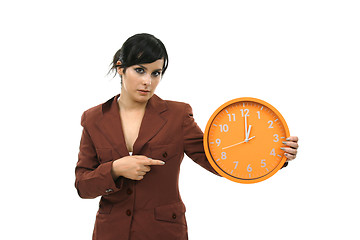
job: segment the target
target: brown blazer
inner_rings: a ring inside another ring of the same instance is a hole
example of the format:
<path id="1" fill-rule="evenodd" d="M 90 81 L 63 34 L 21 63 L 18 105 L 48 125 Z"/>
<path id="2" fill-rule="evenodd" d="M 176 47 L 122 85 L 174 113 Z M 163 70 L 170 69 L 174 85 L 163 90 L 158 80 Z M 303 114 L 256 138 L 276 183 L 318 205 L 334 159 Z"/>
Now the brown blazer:
<path id="1" fill-rule="evenodd" d="M 76 178 L 75 186 L 81 198 L 93 198 L 101 196 L 92 239 L 101 240 L 180 240 L 187 239 L 187 226 L 185 216 L 185 207 L 179 194 L 178 181 L 180 165 L 185 154 L 194 161 L 206 169 L 218 175 L 207 161 L 203 147 L 203 133 L 194 120 L 190 105 L 183 103 L 171 101 L 165 101 L 154 95 L 148 102 L 137 140 L 133 145 L 133 155 L 144 155 L 150 158 L 162 160 L 166 162 L 164 166 L 151 166 L 151 171 L 146 174 L 143 180 L 137 181 L 121 177 L 114 181 L 111 175 L 112 161 L 129 155 L 125 144 L 117 101 L 119 95 L 114 97 L 105 103 L 92 108 L 84 112 L 81 119 L 81 124 L 83 128 L 77 165 L 75 170 Z"/>

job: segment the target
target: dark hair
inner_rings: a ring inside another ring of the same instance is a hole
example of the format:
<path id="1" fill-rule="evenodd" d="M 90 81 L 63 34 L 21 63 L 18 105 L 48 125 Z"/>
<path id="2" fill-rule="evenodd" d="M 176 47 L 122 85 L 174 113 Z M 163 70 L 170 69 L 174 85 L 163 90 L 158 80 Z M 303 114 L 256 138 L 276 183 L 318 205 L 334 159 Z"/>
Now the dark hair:
<path id="1" fill-rule="evenodd" d="M 163 43 L 158 39 L 152 35 L 145 33 L 140 33 L 142 34 L 137 34 L 129 38 L 124 42 L 122 46 L 115 54 L 113 58 L 109 72 L 114 71 L 116 76 L 116 67 L 124 68 L 124 73 L 127 67 L 139 64 L 151 63 L 155 61 L 160 59 L 164 59 L 164 62 L 162 70 L 162 75 L 164 74 L 167 68 L 168 64 L 168 57 L 166 49 Z M 116 64 L 120 60 L 121 65 Z"/>

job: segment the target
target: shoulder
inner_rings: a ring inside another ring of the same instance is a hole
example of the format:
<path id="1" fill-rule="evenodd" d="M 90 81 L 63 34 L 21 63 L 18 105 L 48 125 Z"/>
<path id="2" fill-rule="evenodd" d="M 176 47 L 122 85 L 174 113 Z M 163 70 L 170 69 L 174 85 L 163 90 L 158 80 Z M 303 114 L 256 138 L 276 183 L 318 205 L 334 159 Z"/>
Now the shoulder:
<path id="1" fill-rule="evenodd" d="M 185 118 L 189 117 L 193 117 L 193 113 L 191 105 L 185 102 L 181 102 L 168 100 L 165 100 L 166 103 L 170 112 L 176 115 L 181 118 L 185 117 Z"/>
<path id="2" fill-rule="evenodd" d="M 171 109 L 182 109 L 186 108 L 191 107 L 188 103 L 175 101 L 169 100 L 165 100 L 165 103 L 166 101 L 168 107 Z"/>
<path id="3" fill-rule="evenodd" d="M 81 117 L 81 125 L 83 126 L 88 122 L 92 122 L 97 119 L 103 115 L 103 111 L 110 107 L 113 101 L 117 96 L 115 96 L 103 103 L 99 104 L 84 111 Z"/>
<path id="4" fill-rule="evenodd" d="M 184 109 L 191 108 L 189 104 L 188 103 L 170 100 L 164 100 L 155 94 L 154 95 L 153 97 L 152 97 L 150 105 L 154 106 L 161 111 L 168 110 L 166 111 L 181 113 L 179 112 L 184 111 Z"/>
<path id="5" fill-rule="evenodd" d="M 170 100 L 164 100 L 167 106 L 169 111 L 172 112 L 179 114 L 183 114 L 188 115 L 190 112 L 192 115 L 192 109 L 190 105 L 191 104 L 185 103 L 187 102 L 182 102 Z"/>

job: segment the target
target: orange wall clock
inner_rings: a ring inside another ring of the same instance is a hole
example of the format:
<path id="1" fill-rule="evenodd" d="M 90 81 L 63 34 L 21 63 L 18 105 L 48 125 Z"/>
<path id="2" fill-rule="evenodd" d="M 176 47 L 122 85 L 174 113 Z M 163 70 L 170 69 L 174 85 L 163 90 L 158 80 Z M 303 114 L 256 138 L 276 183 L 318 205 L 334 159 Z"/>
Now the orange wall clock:
<path id="1" fill-rule="evenodd" d="M 275 174 L 284 164 L 286 160 L 284 153 L 280 148 L 284 146 L 282 142 L 290 135 L 289 130 L 284 118 L 277 109 L 268 103 L 262 100 L 254 98 L 245 97 L 231 100 L 220 106 L 211 116 L 206 126 L 204 136 L 204 147 L 207 158 L 214 169 L 222 176 L 230 180 L 241 183 L 256 183 L 267 179 Z"/>

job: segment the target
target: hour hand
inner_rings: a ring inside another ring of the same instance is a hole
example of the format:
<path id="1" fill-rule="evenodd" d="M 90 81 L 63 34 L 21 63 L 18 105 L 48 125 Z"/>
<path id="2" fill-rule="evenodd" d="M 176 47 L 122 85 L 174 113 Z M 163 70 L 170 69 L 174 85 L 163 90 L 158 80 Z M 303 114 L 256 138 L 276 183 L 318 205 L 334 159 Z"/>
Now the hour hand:
<path id="1" fill-rule="evenodd" d="M 249 125 L 249 127 L 246 133 L 246 136 L 245 140 L 247 143 L 249 139 L 250 140 L 249 138 L 252 125 Z"/>

